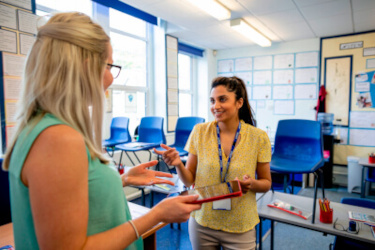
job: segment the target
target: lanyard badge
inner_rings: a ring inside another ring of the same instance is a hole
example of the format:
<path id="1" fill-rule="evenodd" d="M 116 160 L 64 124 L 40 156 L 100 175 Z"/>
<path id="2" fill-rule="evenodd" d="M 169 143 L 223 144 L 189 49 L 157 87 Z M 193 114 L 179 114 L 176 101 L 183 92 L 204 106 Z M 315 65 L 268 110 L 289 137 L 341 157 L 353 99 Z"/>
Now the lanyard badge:
<path id="1" fill-rule="evenodd" d="M 217 125 L 217 135 L 218 145 L 218 149 L 220 164 L 220 181 L 222 182 L 226 182 L 226 178 L 229 171 L 229 168 L 231 159 L 236 143 L 239 136 L 240 131 L 241 127 L 241 123 L 240 121 L 235 135 L 235 136 L 231 149 L 227 163 L 226 173 L 223 179 L 223 165 L 222 154 L 222 150 L 220 136 L 220 130 L 218 124 Z"/>

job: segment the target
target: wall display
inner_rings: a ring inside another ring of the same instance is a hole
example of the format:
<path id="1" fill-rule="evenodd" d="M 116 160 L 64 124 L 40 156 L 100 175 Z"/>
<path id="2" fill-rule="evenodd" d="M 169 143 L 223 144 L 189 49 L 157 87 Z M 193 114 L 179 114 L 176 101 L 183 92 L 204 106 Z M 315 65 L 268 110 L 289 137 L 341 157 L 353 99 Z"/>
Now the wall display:
<path id="1" fill-rule="evenodd" d="M 271 86 L 254 86 L 253 89 L 253 99 L 257 100 L 261 99 L 259 100 L 271 99 L 271 90 L 272 92 Z"/>
<path id="2" fill-rule="evenodd" d="M 18 16 L 19 30 L 25 32 L 33 34 L 36 34 L 37 32 L 37 16 L 31 13 L 19 10 L 18 11 Z"/>
<path id="3" fill-rule="evenodd" d="M 277 115 L 294 115 L 294 101 L 282 101 L 276 100 L 274 103 L 274 114 Z"/>
<path id="4" fill-rule="evenodd" d="M 315 83 L 317 82 L 318 70 L 317 68 L 305 68 L 301 69 L 296 69 L 295 74 L 295 83 Z"/>
<path id="5" fill-rule="evenodd" d="M 272 71 L 254 71 L 253 75 L 254 79 L 253 80 L 253 84 L 271 84 L 272 80 Z"/>
<path id="6" fill-rule="evenodd" d="M 288 85 L 284 85 L 282 86 L 274 86 L 273 89 L 273 99 L 292 99 L 293 97 L 293 86 Z"/>
<path id="7" fill-rule="evenodd" d="M 16 32 L 8 31 L 9 30 L 0 29 L 0 38 L 1 36 L 0 43 L 0 51 L 8 52 L 13 53 L 17 53 L 17 36 Z"/>
<path id="8" fill-rule="evenodd" d="M 356 96 L 357 100 L 356 104 L 357 104 L 358 108 L 362 109 L 363 108 L 375 108 L 375 71 L 371 71 L 369 72 L 356 74 L 355 77 L 355 91 L 358 92 Z"/>
<path id="9" fill-rule="evenodd" d="M 349 144 L 352 145 L 364 146 L 371 147 L 375 147 L 375 140 L 372 138 L 375 138 L 375 130 L 361 129 L 350 129 L 349 134 Z"/>
<path id="10" fill-rule="evenodd" d="M 23 71 L 25 60 L 25 56 L 15 55 L 11 54 L 3 53 L 3 75 L 6 76 L 14 76 L 21 77 L 23 73 Z"/>
<path id="11" fill-rule="evenodd" d="M 374 56 L 375 54 L 375 47 L 371 47 L 369 48 L 364 48 L 363 51 L 363 56 Z"/>
<path id="12" fill-rule="evenodd" d="M 375 128 L 375 112 L 367 112 L 353 111 L 351 112 L 350 113 L 350 127 L 357 128 Z"/>
<path id="13" fill-rule="evenodd" d="M 274 70 L 273 73 L 273 83 L 276 84 L 292 84 L 294 81 L 294 70 Z"/>
<path id="14" fill-rule="evenodd" d="M 0 0 L 2 2 L 15 6 L 19 7 L 29 10 L 33 9 L 32 8 L 32 0 Z"/>
<path id="15" fill-rule="evenodd" d="M 248 95 L 248 99 L 252 99 L 252 87 L 250 86 L 246 86 L 247 93 Z"/>
<path id="16" fill-rule="evenodd" d="M 299 85 L 296 85 L 295 87 L 294 98 L 297 99 L 317 99 L 317 85 L 315 84 L 303 84 Z"/>
<path id="17" fill-rule="evenodd" d="M 252 83 L 252 72 L 238 72 L 234 74 L 236 77 L 237 75 L 237 77 L 242 79 L 246 85 L 251 85 Z"/>
<path id="18" fill-rule="evenodd" d="M 250 57 L 246 57 L 248 58 L 239 58 L 235 59 L 235 71 L 247 71 L 252 70 L 252 58 Z"/>
<path id="19" fill-rule="evenodd" d="M 218 61 L 218 72 L 233 72 L 234 70 L 234 60 L 222 60 Z"/>
<path id="20" fill-rule="evenodd" d="M 375 68 L 375 59 L 367 59 L 366 64 L 366 68 L 369 69 Z"/>
<path id="21" fill-rule="evenodd" d="M 20 99 L 22 84 L 22 80 L 19 78 L 4 78 L 4 99 L 7 100 L 18 100 Z"/>
<path id="22" fill-rule="evenodd" d="M 274 69 L 281 69 L 294 68 L 294 54 L 286 54 L 284 55 L 275 55 L 274 58 Z"/>
<path id="23" fill-rule="evenodd" d="M 36 38 L 37 37 L 19 33 L 20 40 L 20 53 L 24 55 L 27 55 L 33 45 L 36 40 Z"/>
<path id="24" fill-rule="evenodd" d="M 314 67 L 318 66 L 318 52 L 309 52 L 305 53 L 297 53 L 296 56 L 296 63 L 295 67 Z"/>
<path id="25" fill-rule="evenodd" d="M 361 42 L 355 42 L 340 44 L 340 50 L 350 49 L 361 48 L 363 47 L 363 41 L 359 41 Z"/>
<path id="26" fill-rule="evenodd" d="M 263 56 L 259 57 L 254 57 L 254 70 L 259 70 L 272 69 L 272 56 Z"/>
<path id="27" fill-rule="evenodd" d="M 12 29 L 17 29 L 17 22 L 16 13 L 16 9 L 5 5 L 0 4 L 0 26 L 5 27 Z"/>

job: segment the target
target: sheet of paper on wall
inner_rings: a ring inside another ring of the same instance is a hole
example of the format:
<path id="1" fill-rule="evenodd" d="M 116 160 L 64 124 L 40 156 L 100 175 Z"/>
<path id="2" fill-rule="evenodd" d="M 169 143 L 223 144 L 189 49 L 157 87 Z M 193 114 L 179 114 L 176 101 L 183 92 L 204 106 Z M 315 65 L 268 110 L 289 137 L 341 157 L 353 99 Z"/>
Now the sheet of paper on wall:
<path id="1" fill-rule="evenodd" d="M 253 99 L 258 100 L 260 99 L 261 100 L 271 99 L 271 86 L 254 86 L 253 89 Z"/>
<path id="2" fill-rule="evenodd" d="M 17 28 L 16 9 L 5 5 L 0 4 L 0 26 L 5 27 L 16 30 Z"/>
<path id="3" fill-rule="evenodd" d="M 275 55 L 274 58 L 274 69 L 280 69 L 293 68 L 294 66 L 294 54 L 287 54 L 283 55 Z"/>
<path id="4" fill-rule="evenodd" d="M 32 4 L 32 0 L 1 0 L 2 2 L 7 3 L 11 5 L 12 5 L 24 8 L 25 9 L 31 10 L 32 7 L 31 2 Z"/>
<path id="5" fill-rule="evenodd" d="M 254 60 L 254 70 L 261 70 L 268 69 L 272 69 L 272 56 L 261 56 L 259 57 L 255 57 Z"/>
<path id="6" fill-rule="evenodd" d="M 20 98 L 21 93 L 22 81 L 20 78 L 16 79 L 17 78 L 4 78 L 4 99 L 7 100 L 19 100 Z"/>
<path id="7" fill-rule="evenodd" d="M 335 139 L 339 139 L 340 141 L 339 145 L 340 144 L 344 144 L 344 145 L 348 144 L 348 128 L 342 127 L 335 127 L 337 128 L 334 128 L 338 130 L 336 136 L 338 137 Z"/>
<path id="8" fill-rule="evenodd" d="M 301 85 L 296 85 L 295 87 L 295 91 L 294 95 L 295 99 L 316 99 L 317 97 L 317 85 L 315 84 L 305 84 Z"/>
<path id="9" fill-rule="evenodd" d="M 168 63 L 167 70 L 168 77 L 176 77 L 177 79 L 178 73 L 178 68 L 177 63 L 170 63 L 169 65 Z"/>
<path id="10" fill-rule="evenodd" d="M 272 80 L 272 71 L 255 71 L 253 75 L 254 75 L 253 84 L 271 84 Z"/>
<path id="11" fill-rule="evenodd" d="M 218 63 L 218 72 L 233 72 L 234 70 L 234 61 L 232 60 L 219 60 Z"/>
<path id="12" fill-rule="evenodd" d="M 20 40 L 20 53 L 24 55 L 27 55 L 34 43 L 37 37 L 24 34 L 19 34 Z"/>
<path id="13" fill-rule="evenodd" d="M 168 63 L 177 63 L 178 59 L 178 54 L 176 50 L 168 49 L 167 50 L 167 59 Z"/>
<path id="14" fill-rule="evenodd" d="M 178 89 L 178 79 L 173 77 L 168 77 L 168 89 Z"/>
<path id="15" fill-rule="evenodd" d="M 178 104 L 168 104 L 168 115 L 171 116 L 178 116 Z"/>
<path id="16" fill-rule="evenodd" d="M 223 77 L 230 77 L 234 76 L 234 73 L 228 72 L 226 73 L 218 73 L 218 76 Z"/>
<path id="17" fill-rule="evenodd" d="M 367 59 L 366 64 L 366 68 L 368 69 L 375 68 L 375 59 Z"/>
<path id="18" fill-rule="evenodd" d="M 294 75 L 294 71 L 292 70 L 275 70 L 273 73 L 273 83 L 276 84 L 291 84 L 293 83 Z"/>
<path id="19" fill-rule="evenodd" d="M 375 128 L 375 112 L 363 112 L 353 111 L 351 112 L 350 113 L 350 127 L 359 128 Z"/>
<path id="20" fill-rule="evenodd" d="M 361 92 L 356 95 L 356 103 L 357 107 L 361 109 L 364 108 L 371 108 L 373 104 L 370 92 Z"/>
<path id="21" fill-rule="evenodd" d="M 244 81 L 245 85 L 252 85 L 252 72 L 240 72 L 233 74 Z"/>
<path id="22" fill-rule="evenodd" d="M 178 103 L 178 92 L 173 90 L 169 90 L 168 88 L 168 103 Z"/>
<path id="23" fill-rule="evenodd" d="M 25 60 L 26 57 L 24 56 L 15 55 L 4 53 L 3 54 L 3 72 L 4 76 L 17 76 L 21 77 L 23 73 L 24 66 Z"/>
<path id="24" fill-rule="evenodd" d="M 318 74 L 317 68 L 307 68 L 305 69 L 296 69 L 295 74 L 295 83 L 316 83 Z"/>
<path id="25" fill-rule="evenodd" d="M 252 87 L 250 86 L 246 86 L 247 94 L 248 95 L 248 99 L 253 99 L 251 98 L 252 96 Z"/>
<path id="26" fill-rule="evenodd" d="M 6 142 L 7 146 L 8 144 L 13 137 L 16 131 L 14 130 L 16 130 L 16 126 L 14 125 L 7 125 L 6 128 Z"/>
<path id="27" fill-rule="evenodd" d="M 5 101 L 5 110 L 6 124 L 11 124 L 16 122 L 16 116 L 17 106 L 17 102 L 15 101 Z"/>
<path id="28" fill-rule="evenodd" d="M 262 100 L 256 101 L 257 103 L 257 109 L 262 109 L 266 108 L 266 101 Z"/>
<path id="29" fill-rule="evenodd" d="M 235 59 L 235 71 L 247 71 L 252 70 L 253 67 L 252 62 L 252 58 L 250 57 L 246 57 L 248 58 L 239 58 Z"/>
<path id="30" fill-rule="evenodd" d="M 318 52 L 310 52 L 306 53 L 300 53 L 296 54 L 296 63 L 295 67 L 311 67 L 318 66 Z"/>
<path id="31" fill-rule="evenodd" d="M 257 101 L 253 100 L 251 100 L 249 101 L 251 109 L 255 112 L 256 112 L 257 108 Z"/>
<path id="32" fill-rule="evenodd" d="M 363 146 L 367 146 L 374 147 L 375 145 L 375 140 L 372 138 L 375 138 L 375 130 L 361 129 L 350 129 L 349 143 L 350 145 Z"/>
<path id="33" fill-rule="evenodd" d="M 36 34 L 37 30 L 37 16 L 31 13 L 19 10 L 18 11 L 18 16 L 19 30 L 25 32 L 33 34 Z"/>
<path id="34" fill-rule="evenodd" d="M 286 86 L 274 86 L 273 89 L 273 99 L 292 99 L 293 95 L 293 86 L 288 85 Z"/>
<path id="35" fill-rule="evenodd" d="M 17 36 L 16 32 L 9 31 L 1 29 L 0 30 L 0 38 L 1 36 L 0 43 L 0 51 L 3 51 L 13 53 L 17 53 Z"/>
<path id="36" fill-rule="evenodd" d="M 283 115 L 293 115 L 294 113 L 294 101 L 282 101 L 278 100 L 274 102 L 274 114 Z"/>

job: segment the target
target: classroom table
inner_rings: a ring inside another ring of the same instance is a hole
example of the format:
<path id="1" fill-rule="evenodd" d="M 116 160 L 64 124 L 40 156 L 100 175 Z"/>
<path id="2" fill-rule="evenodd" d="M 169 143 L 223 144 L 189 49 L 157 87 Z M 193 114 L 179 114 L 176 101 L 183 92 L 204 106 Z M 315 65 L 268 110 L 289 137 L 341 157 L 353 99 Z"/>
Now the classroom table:
<path id="1" fill-rule="evenodd" d="M 273 249 L 274 243 L 274 221 L 280 222 L 320 232 L 327 234 L 353 239 L 369 243 L 375 244 L 375 239 L 371 232 L 370 227 L 359 222 L 360 229 L 358 234 L 354 234 L 332 228 L 334 223 L 321 223 L 318 215 L 315 219 L 315 224 L 311 223 L 311 219 L 309 218 L 305 220 L 299 217 L 280 210 L 275 208 L 268 207 L 267 205 L 271 203 L 276 199 L 293 205 L 307 211 L 311 210 L 313 200 L 312 198 L 278 192 L 269 191 L 264 195 L 257 199 L 257 207 L 259 216 L 261 219 L 259 226 L 260 232 L 262 227 L 262 219 L 267 219 L 271 220 L 271 249 Z M 348 211 L 352 211 L 375 215 L 375 210 L 333 202 L 330 203 L 333 213 L 333 222 L 338 218 L 337 223 L 347 226 L 349 222 Z M 262 249 L 262 237 L 259 233 L 259 249 Z M 316 213 L 320 215 L 319 206 L 316 206 Z"/>
<path id="2" fill-rule="evenodd" d="M 361 188 L 361 198 L 364 198 L 365 196 L 366 183 L 365 178 L 365 169 L 368 168 L 375 168 L 375 163 L 369 163 L 368 158 L 360 158 L 359 163 L 362 167 L 362 171 Z"/>
<path id="3" fill-rule="evenodd" d="M 152 250 L 157 249 L 156 244 L 156 231 L 167 225 L 166 223 L 160 223 L 155 226 L 149 230 L 145 232 L 142 236 L 144 244 L 144 249 L 148 249 Z M 10 245 L 14 246 L 13 228 L 13 224 L 9 223 L 4 225 L 0 226 L 0 247 L 8 245 Z M 133 219 L 137 218 L 147 213 L 150 209 L 136 204 L 131 202 L 128 202 L 129 208 Z"/>

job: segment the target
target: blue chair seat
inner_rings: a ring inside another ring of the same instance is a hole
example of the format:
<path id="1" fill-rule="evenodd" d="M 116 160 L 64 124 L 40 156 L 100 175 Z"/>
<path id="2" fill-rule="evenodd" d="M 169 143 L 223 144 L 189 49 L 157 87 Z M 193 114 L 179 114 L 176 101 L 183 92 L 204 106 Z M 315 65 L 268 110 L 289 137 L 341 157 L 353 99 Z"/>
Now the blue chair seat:
<path id="1" fill-rule="evenodd" d="M 103 140 L 102 145 L 104 147 L 113 147 L 119 144 L 123 144 L 128 142 L 130 140 L 126 139 L 105 139 L 107 140 Z"/>
<path id="2" fill-rule="evenodd" d="M 131 151 L 133 152 L 143 150 L 147 150 L 151 149 L 160 145 L 159 143 L 153 143 L 135 142 L 129 142 L 131 143 L 127 143 L 116 145 L 115 148 L 117 150 L 127 151 Z"/>
<path id="3" fill-rule="evenodd" d="M 291 173 L 300 174 L 307 173 L 311 173 L 316 171 L 321 167 L 324 162 L 324 160 L 323 159 L 318 161 L 301 161 L 293 159 L 288 159 L 275 156 L 273 156 L 272 159 L 272 170 L 277 172 L 280 173 L 284 173 L 286 174 Z"/>

